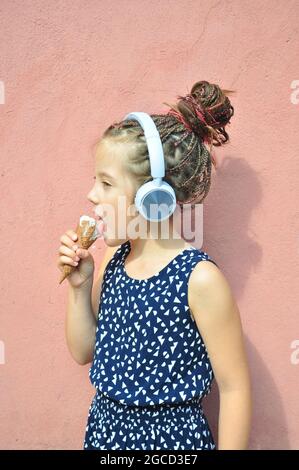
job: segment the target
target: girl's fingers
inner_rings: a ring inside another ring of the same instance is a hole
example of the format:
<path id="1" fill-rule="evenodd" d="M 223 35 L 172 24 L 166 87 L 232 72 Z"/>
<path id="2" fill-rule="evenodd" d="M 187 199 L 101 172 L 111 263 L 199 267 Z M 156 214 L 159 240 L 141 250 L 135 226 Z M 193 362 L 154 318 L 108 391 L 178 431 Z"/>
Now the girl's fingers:
<path id="1" fill-rule="evenodd" d="M 63 234 L 60 239 L 61 244 L 62 244 L 70 248 L 71 248 L 77 243 L 73 241 L 72 241 L 68 235 L 64 234 Z"/>
<path id="2" fill-rule="evenodd" d="M 78 241 L 78 236 L 75 231 L 71 230 L 68 230 L 66 233 L 67 236 L 74 242 Z"/>
<path id="3" fill-rule="evenodd" d="M 78 262 L 76 262 L 71 258 L 68 257 L 64 255 L 60 256 L 58 265 L 61 266 L 65 265 L 65 264 L 73 266 L 77 266 L 78 264 Z"/>
<path id="4" fill-rule="evenodd" d="M 75 261 L 79 261 L 80 258 L 79 257 L 74 250 L 67 247 L 63 245 L 59 247 L 59 254 L 64 255 L 68 257 L 73 259 Z"/>
<path id="5" fill-rule="evenodd" d="M 81 258 L 83 259 L 87 257 L 88 257 L 89 253 L 88 250 L 81 248 L 80 248 L 76 251 L 76 255 Z"/>
<path id="6" fill-rule="evenodd" d="M 62 268 L 64 264 L 70 265 L 75 267 L 79 265 L 80 258 L 84 258 L 84 253 L 80 255 L 75 253 L 78 249 L 78 242 L 79 244 L 78 236 L 75 231 L 71 230 L 67 230 L 65 234 L 62 235 L 60 239 L 61 245 L 58 251 L 59 255 L 57 264 L 59 268 Z M 80 249 L 79 252 L 80 254 Z M 87 250 L 82 250 L 85 251 Z"/>

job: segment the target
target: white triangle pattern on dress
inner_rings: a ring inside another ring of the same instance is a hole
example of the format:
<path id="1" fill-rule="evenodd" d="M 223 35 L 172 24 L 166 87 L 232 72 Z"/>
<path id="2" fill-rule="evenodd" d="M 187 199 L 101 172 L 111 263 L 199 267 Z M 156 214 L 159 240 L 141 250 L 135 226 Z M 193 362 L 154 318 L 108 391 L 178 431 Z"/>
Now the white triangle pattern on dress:
<path id="1" fill-rule="evenodd" d="M 180 405 L 196 404 L 207 440 L 202 443 L 203 448 L 214 449 L 215 445 L 200 405 L 201 401 L 210 391 L 214 375 L 206 347 L 190 311 L 188 303 L 188 280 L 195 265 L 202 260 L 214 261 L 204 252 L 192 247 L 184 250 L 163 269 L 149 279 L 139 280 L 128 277 L 124 268 L 124 261 L 130 249 L 129 242 L 125 242 L 116 252 L 106 267 L 103 278 L 99 307 L 99 312 L 93 361 L 89 371 L 89 377 L 98 394 L 90 407 L 89 416 L 97 410 L 93 405 L 98 402 L 100 395 L 102 402 L 106 400 L 114 406 L 143 409 L 145 407 Z M 197 442 L 203 438 L 202 434 L 197 434 Z M 186 440 L 194 438 L 196 430 Z M 119 449 L 119 443 L 114 447 Z M 190 445 L 194 446 L 193 440 Z"/>
<path id="2" fill-rule="evenodd" d="M 93 362 L 89 372 L 90 380 L 97 390 L 125 405 L 153 405 L 159 403 L 176 403 L 197 397 L 201 399 L 209 393 L 214 376 L 206 347 L 190 311 L 187 298 L 188 280 L 195 265 L 202 260 L 212 260 L 206 253 L 194 248 L 184 250 L 162 271 L 148 280 L 137 280 L 124 275 L 123 264 L 129 249 L 128 242 L 124 242 L 116 252 L 106 267 L 103 279 Z"/>

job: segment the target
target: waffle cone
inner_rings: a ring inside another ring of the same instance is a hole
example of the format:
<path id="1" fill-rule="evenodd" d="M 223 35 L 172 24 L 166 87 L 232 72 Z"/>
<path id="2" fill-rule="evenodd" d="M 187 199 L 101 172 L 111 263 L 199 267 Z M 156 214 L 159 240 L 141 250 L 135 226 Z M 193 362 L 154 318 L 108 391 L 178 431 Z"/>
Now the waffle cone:
<path id="1" fill-rule="evenodd" d="M 95 242 L 96 238 L 92 238 L 96 229 L 96 226 L 89 226 L 88 221 L 83 221 L 82 224 L 78 223 L 76 230 L 78 237 L 77 244 L 79 248 L 87 249 Z M 60 284 L 77 268 L 76 266 L 66 265 L 66 263 L 63 267 L 63 271 L 59 283 Z"/>

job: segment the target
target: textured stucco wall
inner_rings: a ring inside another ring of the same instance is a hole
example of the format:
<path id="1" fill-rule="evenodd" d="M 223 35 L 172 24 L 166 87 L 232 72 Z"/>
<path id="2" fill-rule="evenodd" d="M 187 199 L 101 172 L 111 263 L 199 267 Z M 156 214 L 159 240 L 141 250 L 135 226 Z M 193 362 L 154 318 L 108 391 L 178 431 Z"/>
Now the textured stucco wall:
<path id="1" fill-rule="evenodd" d="M 5 449 L 81 449 L 88 409 L 93 393 L 88 377 L 88 366 L 79 366 L 72 359 L 65 344 L 64 325 L 67 283 L 58 287 L 59 274 L 56 263 L 60 235 L 75 224 L 79 215 L 90 212 L 91 206 L 85 197 L 92 184 L 93 166 L 90 146 L 108 124 L 135 109 L 157 112 L 168 109 L 161 102 L 173 102 L 177 94 L 186 94 L 195 81 L 204 79 L 238 91 L 232 99 L 236 110 L 229 131 L 231 143 L 216 152 L 219 168 L 213 171 L 212 187 L 204 205 L 204 249 L 220 264 L 234 291 L 242 317 L 254 388 L 254 412 L 250 449 L 299 449 L 299 380 L 298 269 L 299 248 L 298 223 L 298 144 L 299 86 L 298 52 L 299 48 L 299 5 L 297 1 L 272 1 L 104 0 L 22 1 L 2 0 L 0 11 L 0 73 L 1 205 L 2 219 L 1 228 L 0 405 L 0 448 Z M 206 401 L 206 410 L 216 438 L 218 402 L 216 385 Z M 97 265 L 101 260 L 104 244 L 102 240 L 93 250 Z"/>

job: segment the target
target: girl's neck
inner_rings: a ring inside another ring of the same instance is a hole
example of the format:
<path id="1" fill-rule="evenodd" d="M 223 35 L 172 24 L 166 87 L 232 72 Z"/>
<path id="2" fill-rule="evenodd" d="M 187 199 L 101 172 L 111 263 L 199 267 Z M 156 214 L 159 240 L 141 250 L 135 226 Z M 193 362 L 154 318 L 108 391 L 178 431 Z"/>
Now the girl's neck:
<path id="1" fill-rule="evenodd" d="M 160 231 L 161 223 L 157 230 L 153 231 L 149 231 L 146 238 L 142 238 L 130 239 L 131 253 L 131 258 L 139 258 L 141 257 L 145 260 L 150 260 L 153 256 L 156 260 L 158 255 L 162 257 L 168 254 L 179 252 L 185 248 L 190 246 L 180 235 L 177 231 L 173 229 L 173 225 L 170 220 L 168 228 L 169 227 L 162 238 Z"/>

